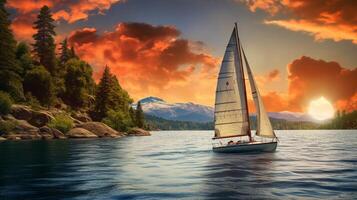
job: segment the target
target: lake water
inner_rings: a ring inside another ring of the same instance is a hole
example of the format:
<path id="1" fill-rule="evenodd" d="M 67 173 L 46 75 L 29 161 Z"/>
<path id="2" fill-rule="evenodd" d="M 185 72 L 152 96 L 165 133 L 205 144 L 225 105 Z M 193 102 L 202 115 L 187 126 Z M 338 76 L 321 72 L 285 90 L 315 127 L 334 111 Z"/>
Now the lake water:
<path id="1" fill-rule="evenodd" d="M 114 139 L 71 140 L 0 142 L 0 199 L 13 199 L 26 200 L 49 199 L 53 200 L 72 199 L 228 199 L 357 199 L 357 130 L 348 131 L 277 131 L 280 141 L 276 153 L 250 154 L 245 155 L 233 154 L 219 154 L 211 151 L 211 143 L 212 131 L 167 131 L 153 132 L 152 137 L 130 137 Z"/>

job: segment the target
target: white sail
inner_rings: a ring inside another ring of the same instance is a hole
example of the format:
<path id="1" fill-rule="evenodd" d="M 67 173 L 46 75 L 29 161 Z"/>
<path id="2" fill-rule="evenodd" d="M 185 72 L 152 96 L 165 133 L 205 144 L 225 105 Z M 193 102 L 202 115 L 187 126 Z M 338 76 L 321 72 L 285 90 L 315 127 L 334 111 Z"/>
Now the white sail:
<path id="1" fill-rule="evenodd" d="M 215 138 L 220 138 L 227 137 L 248 135 L 249 128 L 247 102 L 246 104 L 245 90 L 241 64 L 240 49 L 238 49 L 239 42 L 237 39 L 236 27 L 233 31 L 226 49 L 219 73 L 216 91 L 215 108 L 214 118 L 215 122 Z"/>
<path id="2" fill-rule="evenodd" d="M 243 55 L 245 62 L 248 74 L 249 80 L 256 109 L 257 117 L 257 126 L 256 135 L 264 137 L 274 138 L 276 137 L 266 111 L 260 94 L 258 89 L 247 59 L 243 49 L 242 48 Z"/>

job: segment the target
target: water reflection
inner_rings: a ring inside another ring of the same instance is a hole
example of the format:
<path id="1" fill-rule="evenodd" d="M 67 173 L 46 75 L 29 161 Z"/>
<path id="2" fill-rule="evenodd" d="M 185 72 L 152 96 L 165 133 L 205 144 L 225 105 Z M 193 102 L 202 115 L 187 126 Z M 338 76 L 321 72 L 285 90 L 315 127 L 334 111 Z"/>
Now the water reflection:
<path id="1" fill-rule="evenodd" d="M 115 177 L 118 172 L 116 164 L 115 159 L 120 160 L 120 155 L 117 154 L 116 148 L 121 148 L 113 144 L 115 140 L 111 141 L 87 140 L 59 140 L 55 141 L 38 141 L 8 142 L 2 143 L 0 147 L 1 152 L 7 152 L 2 157 L 0 164 L 0 197 L 5 197 L 13 199 L 54 199 L 63 199 L 88 196 L 95 195 L 95 191 L 99 191 L 103 192 L 112 190 L 116 185 Z"/>
<path id="2" fill-rule="evenodd" d="M 65 200 L 98 199 L 246 199 L 315 199 L 335 197 L 333 199 L 353 199 L 356 195 L 357 181 L 357 138 L 355 132 L 330 131 L 312 132 L 308 131 L 296 132 L 277 132 L 281 141 L 276 153 L 252 154 L 222 154 L 211 152 L 211 140 L 212 132 L 188 132 L 158 132 L 149 137 L 130 137 L 118 139 L 112 139 L 72 140 L 1 142 L 0 147 L 1 156 L 0 163 L 0 199 L 30 200 L 47 199 Z"/>
<path id="3" fill-rule="evenodd" d="M 226 199 L 249 198 L 264 198 L 264 195 L 268 192 L 265 190 L 261 190 L 259 186 L 261 184 L 269 184 L 269 183 L 273 177 L 271 172 L 274 167 L 273 162 L 275 158 L 275 153 L 253 154 L 255 153 L 247 154 L 226 154 L 212 153 L 211 157 L 208 164 L 205 176 L 206 178 L 206 187 L 203 192 L 207 195 L 206 198 L 211 199 Z"/>

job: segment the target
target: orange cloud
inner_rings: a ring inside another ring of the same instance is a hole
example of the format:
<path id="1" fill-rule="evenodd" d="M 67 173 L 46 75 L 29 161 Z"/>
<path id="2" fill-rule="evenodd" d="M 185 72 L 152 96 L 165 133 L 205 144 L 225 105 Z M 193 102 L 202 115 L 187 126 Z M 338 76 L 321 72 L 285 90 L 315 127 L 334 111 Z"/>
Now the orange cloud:
<path id="1" fill-rule="evenodd" d="M 336 105 L 335 107 L 339 109 L 345 109 L 350 110 L 357 109 L 355 99 L 356 101 L 357 85 L 357 67 L 352 70 L 342 67 L 336 62 L 328 62 L 321 60 L 317 60 L 304 56 L 295 60 L 288 65 L 289 81 L 289 107 L 293 110 L 303 110 L 308 104 L 310 100 L 318 97 L 323 96 Z"/>
<path id="2" fill-rule="evenodd" d="M 338 100 L 335 104 L 336 108 L 340 109 L 341 110 L 345 110 L 350 111 L 357 110 L 357 91 L 351 98 L 344 100 Z"/>
<path id="3" fill-rule="evenodd" d="M 36 10 L 39 10 L 42 6 L 46 5 L 50 7 L 52 7 L 54 3 L 58 3 L 60 1 L 48 0 L 8 0 L 6 5 L 8 7 L 16 9 L 19 13 L 24 14 L 32 12 Z"/>
<path id="4" fill-rule="evenodd" d="M 40 8 L 46 5 L 50 7 L 53 13 L 53 18 L 58 21 L 63 20 L 69 23 L 73 23 L 82 20 L 87 20 L 90 14 L 94 12 L 98 14 L 103 14 L 106 10 L 110 9 L 113 4 L 125 1 L 123 0 L 95 0 L 97 1 L 89 0 L 63 1 L 64 0 L 8 0 L 7 7 L 15 9 L 17 12 L 15 17 L 13 21 L 12 28 L 15 35 L 17 39 L 30 41 L 32 39 L 32 35 L 35 31 L 33 29 L 33 24 Z"/>
<path id="5" fill-rule="evenodd" d="M 251 11 L 254 12 L 258 9 L 264 10 L 268 12 L 272 15 L 276 14 L 281 8 L 281 5 L 279 0 L 245 0 L 246 3 Z"/>
<path id="6" fill-rule="evenodd" d="M 269 72 L 265 75 L 261 75 L 255 74 L 255 79 L 257 83 L 259 88 L 261 88 L 260 91 L 263 92 L 264 92 L 264 88 L 262 87 L 266 86 L 264 85 L 270 82 L 279 80 L 280 72 L 278 69 L 275 69 Z"/>
<path id="7" fill-rule="evenodd" d="M 279 74 L 280 74 L 279 70 L 276 69 L 274 70 L 270 72 L 269 72 L 268 76 L 268 80 L 273 81 L 271 80 L 275 80 L 279 78 Z"/>
<path id="8" fill-rule="evenodd" d="M 170 101 L 194 101 L 210 105 L 213 101 L 214 87 L 216 80 L 212 74 L 216 75 L 218 60 L 212 56 L 206 53 L 194 51 L 195 42 L 180 38 L 180 33 L 174 26 L 155 26 L 143 23 L 120 23 L 116 27 L 114 31 L 99 34 L 95 28 L 86 28 L 74 31 L 69 35 L 69 43 L 74 46 L 79 56 L 91 64 L 95 69 L 95 78 L 98 80 L 105 65 L 108 65 L 113 73 L 117 76 L 124 88 L 126 88 L 135 99 L 150 95 L 154 95 L 159 96 Z"/>
<path id="9" fill-rule="evenodd" d="M 68 23 L 73 23 L 79 20 L 84 20 L 88 19 L 89 13 L 92 11 L 96 11 L 100 14 L 103 14 L 105 10 L 109 10 L 112 5 L 121 1 L 122 0 L 98 0 L 94 1 L 90 0 L 81 0 L 77 1 L 73 1 L 65 3 L 61 3 L 63 4 L 67 6 L 68 6 L 68 11 L 64 10 L 60 10 L 54 13 L 55 20 L 56 19 L 65 19 L 63 20 L 70 22 Z"/>
<path id="10" fill-rule="evenodd" d="M 34 14 L 25 14 L 17 16 L 12 22 L 11 27 L 17 40 L 30 41 L 32 40 L 32 35 L 36 32 L 33 28 L 33 21 L 35 21 L 36 15 Z"/>
<path id="11" fill-rule="evenodd" d="M 272 91 L 262 94 L 262 98 L 264 103 L 264 105 L 267 111 L 272 112 L 276 112 L 283 111 L 292 110 L 289 106 L 289 100 L 286 96 L 286 95 L 273 91 Z M 249 112 L 256 112 L 255 106 L 253 100 L 254 99 L 248 98 L 248 102 Z M 299 111 L 301 110 L 297 110 L 295 111 Z"/>
<path id="12" fill-rule="evenodd" d="M 357 44 L 357 26 L 350 26 L 339 24 L 330 25 L 328 24 L 320 24 L 312 22 L 305 20 L 272 20 L 270 21 L 265 21 L 266 24 L 271 24 L 279 26 L 295 31 L 301 31 L 306 32 L 313 36 L 314 36 L 315 40 L 320 41 L 326 39 L 331 39 L 335 41 L 347 40 L 351 40 L 354 44 Z"/>
<path id="13" fill-rule="evenodd" d="M 294 31 L 302 31 L 314 36 L 316 40 L 331 39 L 335 41 L 350 40 L 355 44 L 357 44 L 357 16 L 356 12 L 357 8 L 357 1 L 336 0 L 332 1 L 318 0 L 309 1 L 299 0 L 284 0 L 280 1 L 274 0 L 247 0 L 246 3 L 253 12 L 259 9 L 266 11 L 272 15 L 276 15 L 278 13 L 285 14 L 288 19 L 281 19 L 265 20 L 265 24 L 273 24 Z"/>
<path id="14" fill-rule="evenodd" d="M 274 70 L 265 76 L 256 76 L 258 83 L 266 109 L 271 112 L 286 111 L 304 112 L 312 99 L 318 98 L 322 96 L 329 100 L 333 104 L 336 109 L 350 111 L 357 110 L 357 68 L 351 69 L 344 68 L 336 62 L 329 62 L 322 60 L 317 60 L 303 55 L 302 57 L 294 60 L 287 66 L 288 74 L 288 89 L 286 92 L 280 93 L 273 91 L 264 91 L 265 86 L 268 82 L 269 77 L 276 77 L 279 73 Z M 248 89 L 249 107 L 251 112 L 255 112 L 255 107 L 250 95 L 250 91 Z"/>

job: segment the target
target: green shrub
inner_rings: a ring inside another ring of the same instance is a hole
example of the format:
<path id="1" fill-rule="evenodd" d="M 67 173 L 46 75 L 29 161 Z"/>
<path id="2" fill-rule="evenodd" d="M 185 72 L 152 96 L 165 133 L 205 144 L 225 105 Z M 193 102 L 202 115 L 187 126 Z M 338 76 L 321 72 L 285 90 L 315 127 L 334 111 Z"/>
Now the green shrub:
<path id="1" fill-rule="evenodd" d="M 27 92 L 25 96 L 27 104 L 33 109 L 36 110 L 40 110 L 42 108 L 39 101 L 38 101 L 36 97 L 31 94 L 31 92 Z"/>
<path id="2" fill-rule="evenodd" d="M 0 121 L 0 135 L 6 134 L 11 132 L 15 128 L 17 124 L 16 121 Z"/>
<path id="3" fill-rule="evenodd" d="M 10 113 L 12 104 L 12 101 L 10 95 L 2 91 L 0 91 L 0 115 L 5 115 L 9 113 Z"/>
<path id="4" fill-rule="evenodd" d="M 131 118 L 123 112 L 110 110 L 110 111 L 107 112 L 107 117 L 106 117 L 101 121 L 106 124 L 112 128 L 118 131 L 127 131 L 132 125 Z"/>
<path id="5" fill-rule="evenodd" d="M 43 106 L 51 106 L 55 98 L 55 86 L 53 83 L 53 79 L 50 73 L 42 66 L 36 66 L 35 68 L 27 72 L 26 76 L 24 78 L 24 89 L 26 93 L 30 92 Z"/>
<path id="6" fill-rule="evenodd" d="M 74 124 L 73 119 L 67 115 L 65 114 L 59 114 L 55 116 L 48 124 L 49 127 L 58 129 L 59 130 L 63 133 L 65 133 L 69 131 L 69 130 L 73 128 Z"/>

